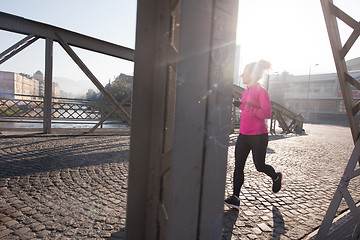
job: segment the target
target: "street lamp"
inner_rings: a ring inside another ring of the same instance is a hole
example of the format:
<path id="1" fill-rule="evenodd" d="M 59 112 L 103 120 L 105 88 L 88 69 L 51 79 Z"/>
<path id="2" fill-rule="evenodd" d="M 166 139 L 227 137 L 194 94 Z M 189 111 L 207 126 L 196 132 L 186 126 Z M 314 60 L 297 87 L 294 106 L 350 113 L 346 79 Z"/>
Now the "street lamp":
<path id="1" fill-rule="evenodd" d="M 311 74 L 312 64 L 310 64 L 309 68 L 308 83 L 307 95 L 306 108 L 306 113 L 308 121 L 310 119 L 309 104 L 309 90 L 310 82 Z M 315 67 L 319 65 L 320 64 L 314 64 Z"/>

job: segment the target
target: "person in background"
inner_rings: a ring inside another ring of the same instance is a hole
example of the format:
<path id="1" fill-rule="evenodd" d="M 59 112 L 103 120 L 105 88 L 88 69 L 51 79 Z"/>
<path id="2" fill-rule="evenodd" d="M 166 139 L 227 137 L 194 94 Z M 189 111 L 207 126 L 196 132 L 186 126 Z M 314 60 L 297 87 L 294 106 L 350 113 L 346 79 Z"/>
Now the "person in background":
<path id="1" fill-rule="evenodd" d="M 259 84 L 258 81 L 263 78 L 264 72 L 270 69 L 272 65 L 267 61 L 261 60 L 257 62 L 249 63 L 245 68 L 241 76 L 243 83 L 247 85 L 247 89 L 243 92 L 241 100 L 234 101 L 234 105 L 241 110 L 240 126 L 239 135 L 237 139 L 235 150 L 235 167 L 233 177 L 233 195 L 232 195 L 225 199 L 225 204 L 230 207 L 238 209 L 240 208 L 240 200 L 239 198 L 240 190 L 244 182 L 244 171 L 245 163 L 250 151 L 252 151 L 253 161 L 257 171 L 265 173 L 268 176 L 272 178 L 273 182 L 272 191 L 275 193 L 279 192 L 281 188 L 282 176 L 281 172 L 276 172 L 272 166 L 265 164 L 266 151 L 268 143 L 268 131 L 265 123 L 265 119 L 270 119 L 272 114 L 270 98 L 268 91 Z"/>

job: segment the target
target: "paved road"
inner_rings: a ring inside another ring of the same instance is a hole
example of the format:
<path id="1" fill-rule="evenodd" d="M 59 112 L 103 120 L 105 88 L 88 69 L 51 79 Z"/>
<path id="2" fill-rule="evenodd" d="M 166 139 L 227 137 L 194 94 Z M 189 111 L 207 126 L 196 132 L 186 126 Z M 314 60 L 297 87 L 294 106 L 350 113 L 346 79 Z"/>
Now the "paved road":
<path id="1" fill-rule="evenodd" d="M 66 137 L 55 136 L 51 137 L 0 138 L 0 239 L 27 239 L 32 238 L 55 239 L 123 239 L 125 225 L 129 140 L 129 136 L 88 136 Z M 246 179 L 241 195 L 241 208 L 238 212 L 224 207 L 223 239 L 301 239 L 314 230 L 321 222 L 346 164 L 353 149 L 353 145 L 349 128 L 319 125 L 305 125 L 306 135 L 270 136 L 267 161 L 278 170 L 284 173 L 284 189 L 275 195 L 271 191 L 271 180 L 255 170 L 251 158 L 248 159 L 246 167 Z M 234 142 L 237 138 L 235 133 L 230 140 L 226 193 L 231 193 L 232 181 Z M 349 185 L 357 203 L 360 199 L 360 193 L 353 191 L 360 186 L 360 182 L 358 178 Z M 340 211 L 347 209 L 346 204 L 342 204 Z"/>

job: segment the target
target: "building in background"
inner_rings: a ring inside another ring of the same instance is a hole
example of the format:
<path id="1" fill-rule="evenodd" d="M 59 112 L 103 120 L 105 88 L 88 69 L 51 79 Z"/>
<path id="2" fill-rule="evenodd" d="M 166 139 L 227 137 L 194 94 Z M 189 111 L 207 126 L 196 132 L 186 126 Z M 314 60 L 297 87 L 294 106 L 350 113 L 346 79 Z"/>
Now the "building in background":
<path id="1" fill-rule="evenodd" d="M 346 63 L 348 70 L 349 71 L 354 71 L 359 70 L 360 72 L 360 56 L 359 58 L 355 58 L 348 61 Z"/>
<path id="2" fill-rule="evenodd" d="M 312 121 L 316 120 L 320 121 L 337 120 L 346 120 L 346 112 L 343 99 L 342 94 L 337 75 L 337 73 L 321 74 L 293 75 L 286 73 L 274 74 L 269 77 L 269 92 L 273 101 L 277 102 L 295 113 L 301 113 L 304 117 L 306 121 Z M 360 82 L 360 57 L 347 62 L 349 73 L 354 79 Z M 360 100 L 360 91 L 353 87 L 353 97 L 355 101 Z"/>
<path id="3" fill-rule="evenodd" d="M 313 120 L 324 117 L 335 117 L 335 115 L 346 114 L 345 110 L 341 108 L 343 99 L 338 94 L 340 88 L 336 73 L 332 73 L 330 74 L 302 75 L 297 76 L 289 75 L 286 80 L 286 89 L 284 96 L 285 107 L 294 112 L 299 112 L 304 116 L 306 120 Z"/>
<path id="4" fill-rule="evenodd" d="M 45 87 L 44 82 L 44 75 L 39 69 L 38 71 L 34 73 L 33 78 L 39 81 L 39 95 L 44 96 L 44 91 Z"/>
<path id="5" fill-rule="evenodd" d="M 39 96 L 39 81 L 27 75 L 9 72 L 0 71 L 0 96 L 6 98 L 10 98 L 26 100 L 37 100 L 36 96 Z M 20 95 L 26 95 L 24 96 L 18 96 Z"/>
<path id="6" fill-rule="evenodd" d="M 52 96 L 58 98 L 62 97 L 62 90 L 61 92 L 60 87 L 58 83 L 54 82 L 52 84 Z"/>
<path id="7" fill-rule="evenodd" d="M 6 98 L 11 98 L 25 100 L 35 100 L 39 99 L 39 96 L 44 96 L 44 75 L 39 71 L 36 72 L 33 77 L 29 75 L 21 73 L 8 72 L 4 71 L 0 71 L 0 96 Z M 56 83 L 52 83 L 52 93 L 53 97 L 61 97 L 60 92 L 60 86 Z"/>

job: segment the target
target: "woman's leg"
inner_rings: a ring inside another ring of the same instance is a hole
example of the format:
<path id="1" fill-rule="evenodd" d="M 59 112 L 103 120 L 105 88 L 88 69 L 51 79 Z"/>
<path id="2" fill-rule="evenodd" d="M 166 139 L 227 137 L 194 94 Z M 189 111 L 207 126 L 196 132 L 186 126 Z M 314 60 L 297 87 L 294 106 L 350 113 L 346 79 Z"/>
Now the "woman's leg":
<path id="1" fill-rule="evenodd" d="M 239 197 L 241 186 L 243 185 L 244 181 L 244 171 L 245 163 L 251 149 L 248 143 L 247 138 L 248 136 L 240 134 L 239 135 L 236 143 L 235 152 L 235 167 L 233 179 L 233 194 Z"/>
<path id="2" fill-rule="evenodd" d="M 263 172 L 272 178 L 273 180 L 277 178 L 277 175 L 273 167 L 269 165 L 265 164 L 266 151 L 268 144 L 268 134 L 260 134 L 262 135 L 257 135 L 251 136 L 250 145 L 252 149 L 253 159 L 254 163 L 258 172 Z"/>

